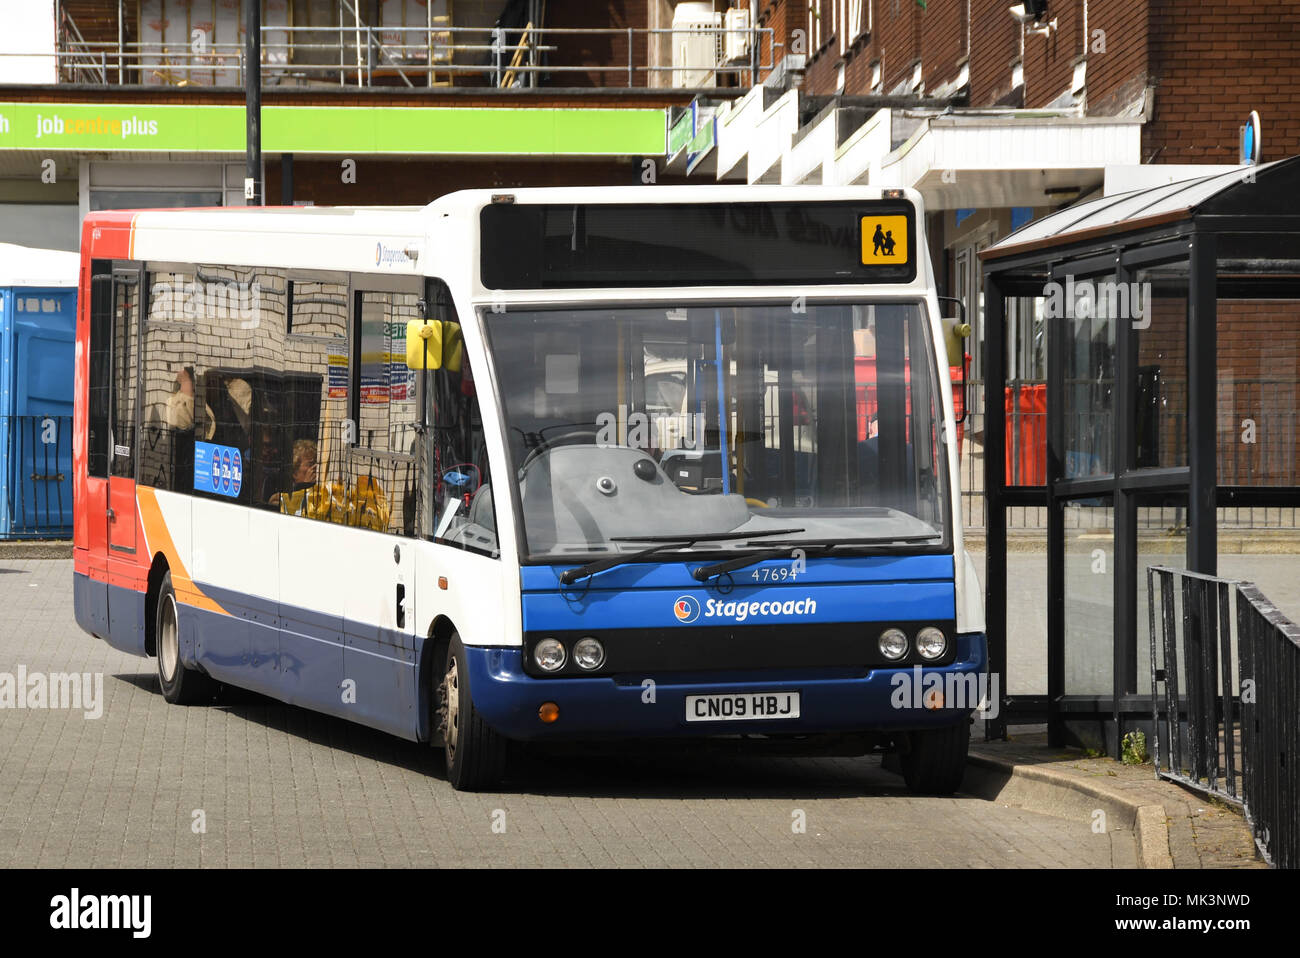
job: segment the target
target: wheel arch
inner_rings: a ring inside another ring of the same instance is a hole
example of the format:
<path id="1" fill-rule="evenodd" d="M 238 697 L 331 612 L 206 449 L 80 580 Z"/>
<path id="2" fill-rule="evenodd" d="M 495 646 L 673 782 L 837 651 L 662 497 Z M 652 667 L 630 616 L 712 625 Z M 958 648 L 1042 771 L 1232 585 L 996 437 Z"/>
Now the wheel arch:
<path id="1" fill-rule="evenodd" d="M 419 723 L 418 735 L 419 741 L 434 744 L 440 744 L 440 738 L 437 733 L 436 710 L 437 706 L 436 687 L 441 678 L 442 663 L 452 637 L 457 631 L 455 624 L 446 615 L 439 615 L 431 623 L 427 637 L 421 648 L 417 673 L 419 714 Z"/>
<path id="2" fill-rule="evenodd" d="M 148 574 L 145 613 L 145 654 L 151 657 L 156 655 L 157 601 L 163 579 L 169 570 L 169 565 L 164 554 L 160 551 L 154 557 Z"/>

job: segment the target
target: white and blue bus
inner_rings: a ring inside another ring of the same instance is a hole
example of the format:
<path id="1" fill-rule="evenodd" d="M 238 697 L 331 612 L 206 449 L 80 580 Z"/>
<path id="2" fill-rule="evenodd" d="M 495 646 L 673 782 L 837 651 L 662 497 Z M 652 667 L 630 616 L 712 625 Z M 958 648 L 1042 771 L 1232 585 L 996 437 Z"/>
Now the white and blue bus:
<path id="1" fill-rule="evenodd" d="M 929 259 L 920 196 L 910 189 L 725 187 L 467 190 L 419 208 L 95 212 L 84 222 L 75 415 L 75 602 L 79 624 L 119 649 L 154 657 L 169 702 L 207 701 L 216 682 L 234 685 L 441 747 L 455 788 L 484 789 L 502 779 L 509 743 L 717 736 L 856 754 L 893 750 L 911 789 L 947 793 L 959 786 L 987 653 L 978 581 L 962 540 L 950 348 Z"/>

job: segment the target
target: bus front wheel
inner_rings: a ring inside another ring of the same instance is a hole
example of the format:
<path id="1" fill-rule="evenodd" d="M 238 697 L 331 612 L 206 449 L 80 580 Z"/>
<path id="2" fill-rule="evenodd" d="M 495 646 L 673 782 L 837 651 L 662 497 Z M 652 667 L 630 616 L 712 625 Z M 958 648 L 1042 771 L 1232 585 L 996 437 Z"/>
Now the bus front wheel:
<path id="1" fill-rule="evenodd" d="M 911 732 L 911 748 L 899 758 L 904 779 L 909 791 L 920 794 L 945 795 L 954 793 L 961 784 L 966 766 L 969 744 L 970 726 L 968 721 L 962 721 L 952 727 Z"/>
<path id="2" fill-rule="evenodd" d="M 181 660 L 179 649 L 179 625 L 178 606 L 168 571 L 161 581 L 157 601 L 155 626 L 157 671 L 163 695 L 166 701 L 173 704 L 195 704 L 212 698 L 216 685 L 203 673 L 186 667 Z"/>
<path id="3" fill-rule="evenodd" d="M 439 689 L 439 721 L 443 738 L 448 780 L 455 789 L 465 791 L 478 791 L 495 785 L 504 773 L 508 742 L 485 723 L 473 704 L 464 647 L 457 633 L 453 633 L 447 648 L 442 678 Z"/>

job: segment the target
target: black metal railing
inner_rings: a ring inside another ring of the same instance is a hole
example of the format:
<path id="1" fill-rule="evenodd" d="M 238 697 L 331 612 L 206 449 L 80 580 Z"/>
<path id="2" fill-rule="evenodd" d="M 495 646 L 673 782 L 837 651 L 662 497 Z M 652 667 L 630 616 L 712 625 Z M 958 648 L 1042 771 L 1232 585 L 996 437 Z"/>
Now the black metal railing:
<path id="1" fill-rule="evenodd" d="M 68 416 L 36 415 L 0 416 L 0 466 L 3 470 L 4 501 L 0 505 L 0 538 L 47 537 L 65 536 L 71 533 L 72 505 L 72 418 Z"/>
<path id="2" fill-rule="evenodd" d="M 1286 617 L 1251 583 L 1238 584 L 1237 623 L 1243 673 L 1254 683 L 1251 696 L 1243 696 L 1242 729 L 1244 768 L 1244 802 L 1256 821 L 1259 842 L 1266 856 L 1281 868 L 1300 866 L 1300 814 L 1296 765 L 1300 751 L 1300 628 Z"/>
<path id="3" fill-rule="evenodd" d="M 1210 793 L 1242 807 L 1262 856 L 1275 867 L 1300 867 L 1300 813 L 1296 764 L 1300 757 L 1300 627 L 1284 616 L 1254 585 L 1160 566 L 1148 567 L 1148 611 L 1151 634 L 1162 638 L 1151 642 L 1153 757 L 1158 776 Z"/>

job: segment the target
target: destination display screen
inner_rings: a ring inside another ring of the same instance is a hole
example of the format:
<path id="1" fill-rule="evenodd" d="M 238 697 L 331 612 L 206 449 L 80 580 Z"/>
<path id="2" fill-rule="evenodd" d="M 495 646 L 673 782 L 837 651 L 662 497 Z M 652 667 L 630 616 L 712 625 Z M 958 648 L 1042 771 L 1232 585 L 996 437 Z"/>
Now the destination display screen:
<path id="1" fill-rule="evenodd" d="M 488 289 L 520 289 L 911 282 L 916 276 L 915 208 L 906 199 L 863 202 L 812 202 L 660 204 L 537 204 L 495 203 L 481 210 L 481 280 Z"/>

